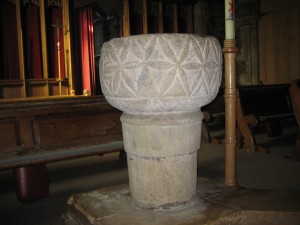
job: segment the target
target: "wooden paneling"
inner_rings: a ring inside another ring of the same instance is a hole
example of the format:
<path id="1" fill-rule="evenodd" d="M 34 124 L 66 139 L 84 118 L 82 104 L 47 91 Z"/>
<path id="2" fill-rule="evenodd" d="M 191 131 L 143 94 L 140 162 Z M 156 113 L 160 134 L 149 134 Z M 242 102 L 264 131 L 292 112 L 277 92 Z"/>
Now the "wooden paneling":
<path id="1" fill-rule="evenodd" d="M 48 96 L 47 89 L 47 85 L 42 83 L 38 84 L 32 84 L 27 86 L 27 96 L 30 97 L 39 97 L 44 96 L 42 97 Z"/>
<path id="2" fill-rule="evenodd" d="M 300 78 L 300 10 L 300 2 L 291 0 L 285 1 L 277 1 L 262 1 L 261 10 L 262 15 L 259 24 L 259 54 L 260 76 L 260 80 L 265 84 L 274 84 L 287 83 Z"/>
<path id="3" fill-rule="evenodd" d="M 19 144 L 20 143 L 19 132 L 17 128 L 18 126 L 18 121 L 15 119 L 8 119 L 10 118 L 4 120 L 0 120 L 0 131 L 1 129 L 0 136 L 0 153 L 6 153 L 16 148 Z"/>
<path id="4" fill-rule="evenodd" d="M 34 120 L 34 131 L 36 145 L 40 147 L 60 146 L 65 146 L 77 144 L 88 144 L 106 142 L 114 140 L 117 136 L 120 141 L 121 137 L 120 134 L 122 133 L 121 128 L 120 117 L 120 113 L 116 111 L 111 111 L 110 113 L 92 112 L 79 113 L 67 114 L 44 116 L 36 117 Z"/>
<path id="5" fill-rule="evenodd" d="M 59 89 L 59 85 L 57 81 L 53 81 L 49 82 L 49 96 L 58 96 L 60 93 Z M 61 87 L 62 89 L 61 94 L 64 95 L 68 95 L 69 93 L 69 87 L 67 86 L 62 85 Z"/>
<path id="6" fill-rule="evenodd" d="M 261 3 L 260 7 L 260 12 L 263 14 L 271 12 L 286 10 L 288 10 L 299 7 L 300 3 L 299 0 L 264 0 L 259 2 Z"/>
<path id="7" fill-rule="evenodd" d="M 59 81 L 54 78 L 50 78 L 48 79 L 27 79 L 26 82 L 23 80 L 0 80 L 0 98 L 7 99 L 17 98 L 30 97 L 38 97 L 55 96 L 60 95 L 59 86 Z M 69 95 L 69 87 L 68 83 L 64 84 L 63 82 L 62 87 L 62 95 Z M 25 83 L 26 85 L 26 95 L 24 94 L 25 90 Z"/>
<path id="8" fill-rule="evenodd" d="M 95 154 L 100 151 L 108 151 L 119 150 L 122 145 L 122 128 L 120 118 L 122 112 L 114 108 L 108 104 L 103 96 L 92 97 L 76 96 L 67 96 L 65 97 L 28 98 L 9 100 L 10 99 L 0 100 L 0 128 L 3 132 L 0 132 L 0 168 L 2 168 L 1 161 L 5 162 L 5 168 L 22 164 L 26 161 L 26 164 L 58 160 L 86 155 Z M 116 145 L 110 143 L 116 143 L 116 142 L 120 143 Z M 23 163 L 19 159 L 25 160 Z"/>
<path id="9" fill-rule="evenodd" d="M 266 30 L 266 17 L 262 17 L 260 20 L 259 27 L 259 33 L 258 31 L 259 38 L 258 36 L 259 42 L 259 46 L 261 46 L 259 50 L 259 71 L 260 77 L 259 75 L 259 80 L 266 80 L 267 68 L 267 53 L 265 50 L 267 43 L 266 34 L 267 33 L 262 31 Z"/>
<path id="10" fill-rule="evenodd" d="M 291 45 L 292 46 L 290 50 L 291 70 L 292 79 L 294 80 L 296 79 L 300 79 L 300 6 L 298 8 L 291 9 L 290 12 L 290 19 L 291 23 L 290 27 L 291 39 L 289 40 Z M 299 6 L 300 4 L 300 0 L 299 2 L 298 0 Z"/>
<path id="11" fill-rule="evenodd" d="M 25 97 L 24 92 L 25 94 L 24 87 L 25 89 L 24 82 L 21 80 L 3 80 L 1 81 L 0 82 L 0 98 L 20 98 Z"/>
<path id="12" fill-rule="evenodd" d="M 1 98 L 19 98 L 23 97 L 22 88 L 19 86 L 15 86 L 9 85 L 11 86 L 5 86 L 1 87 Z"/>

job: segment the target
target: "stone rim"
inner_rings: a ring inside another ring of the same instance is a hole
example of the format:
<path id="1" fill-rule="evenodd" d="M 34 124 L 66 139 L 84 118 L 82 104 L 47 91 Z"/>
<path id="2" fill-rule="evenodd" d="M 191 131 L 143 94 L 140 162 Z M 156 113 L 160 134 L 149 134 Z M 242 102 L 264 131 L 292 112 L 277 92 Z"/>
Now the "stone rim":
<path id="1" fill-rule="evenodd" d="M 100 70 L 100 77 L 102 89 L 105 96 L 109 103 L 115 107 L 127 113 L 133 114 L 146 113 L 152 113 L 168 111 L 196 111 L 214 99 L 218 91 L 218 88 L 221 82 L 222 68 L 222 52 L 218 41 L 212 37 L 203 37 L 193 34 L 148 34 L 142 35 L 131 36 L 114 39 L 104 44 L 101 51 Z"/>

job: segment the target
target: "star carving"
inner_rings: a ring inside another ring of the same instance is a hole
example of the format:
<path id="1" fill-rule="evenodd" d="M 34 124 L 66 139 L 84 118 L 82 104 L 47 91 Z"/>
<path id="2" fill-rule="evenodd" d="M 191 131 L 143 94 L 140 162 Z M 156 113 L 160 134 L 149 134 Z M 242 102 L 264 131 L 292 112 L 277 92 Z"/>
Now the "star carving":
<path id="1" fill-rule="evenodd" d="M 114 39 L 104 45 L 102 49 L 100 67 L 100 76 L 103 92 L 108 96 L 123 98 L 160 97 L 193 96 L 206 95 L 219 88 L 222 66 L 222 59 L 220 47 L 216 39 L 208 37 L 205 38 L 194 35 L 180 34 L 163 34 L 161 35 L 147 35 L 131 36 L 131 38 L 122 38 Z"/>

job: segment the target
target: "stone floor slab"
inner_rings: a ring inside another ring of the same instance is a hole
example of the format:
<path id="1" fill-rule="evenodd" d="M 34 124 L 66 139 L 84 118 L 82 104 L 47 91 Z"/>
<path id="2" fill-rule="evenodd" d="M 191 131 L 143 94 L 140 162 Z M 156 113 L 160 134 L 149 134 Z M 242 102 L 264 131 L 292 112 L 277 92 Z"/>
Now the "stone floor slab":
<path id="1" fill-rule="evenodd" d="M 131 201 L 129 189 L 127 184 L 101 189 L 85 193 L 75 194 L 68 199 L 68 209 L 67 213 L 63 215 L 64 224 L 69 225 L 170 225 L 185 225 L 208 224 L 216 225 L 223 224 L 261 224 L 258 222 L 264 222 L 264 224 L 274 224 L 274 221 L 271 223 L 266 223 L 265 219 L 274 220 L 280 222 L 284 221 L 288 224 L 300 224 L 300 200 L 300 192 L 263 191 L 243 189 L 232 189 L 220 184 L 215 183 L 203 178 L 199 178 L 197 191 L 198 195 L 197 201 L 190 205 L 170 210 L 163 209 L 151 210 L 146 210 L 136 207 Z"/>

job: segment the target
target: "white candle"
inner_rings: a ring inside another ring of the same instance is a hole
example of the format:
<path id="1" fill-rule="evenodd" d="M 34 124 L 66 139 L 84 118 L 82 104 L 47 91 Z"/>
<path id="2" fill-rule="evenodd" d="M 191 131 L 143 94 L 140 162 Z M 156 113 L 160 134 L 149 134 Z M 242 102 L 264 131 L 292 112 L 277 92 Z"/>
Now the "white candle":
<path id="1" fill-rule="evenodd" d="M 225 38 L 228 39 L 235 39 L 235 16 L 234 9 L 235 11 L 234 4 L 234 0 L 225 0 Z"/>

